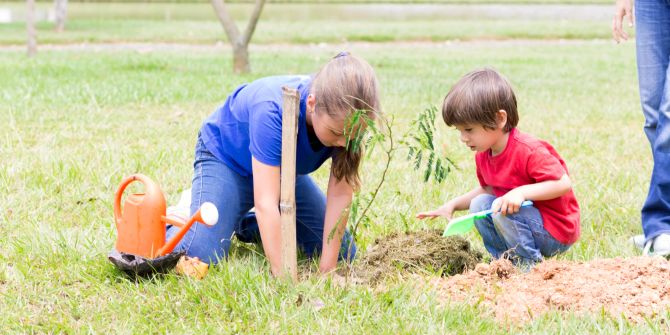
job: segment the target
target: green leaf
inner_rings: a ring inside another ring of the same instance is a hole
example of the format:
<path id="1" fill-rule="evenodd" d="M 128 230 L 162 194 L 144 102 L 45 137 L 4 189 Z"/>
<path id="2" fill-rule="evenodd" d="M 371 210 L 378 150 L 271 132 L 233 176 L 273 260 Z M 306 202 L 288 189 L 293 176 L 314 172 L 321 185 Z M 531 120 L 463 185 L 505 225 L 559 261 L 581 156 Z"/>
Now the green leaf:
<path id="1" fill-rule="evenodd" d="M 421 152 L 417 152 L 416 156 L 415 157 L 415 167 L 414 165 L 415 170 L 419 170 L 421 166 L 422 158 L 423 154 Z"/>
<path id="2" fill-rule="evenodd" d="M 436 106 L 431 106 L 420 113 L 417 117 L 411 124 L 414 129 L 409 132 L 399 143 L 408 148 L 407 160 L 413 163 L 415 170 L 420 170 L 424 161 L 423 156 L 427 154 L 426 165 L 423 171 L 424 182 L 427 182 L 432 175 L 435 181 L 440 183 L 445 180 L 452 167 L 456 165 L 447 157 L 443 158 L 437 153 L 434 137 L 436 129 L 435 121 L 438 110 Z"/>

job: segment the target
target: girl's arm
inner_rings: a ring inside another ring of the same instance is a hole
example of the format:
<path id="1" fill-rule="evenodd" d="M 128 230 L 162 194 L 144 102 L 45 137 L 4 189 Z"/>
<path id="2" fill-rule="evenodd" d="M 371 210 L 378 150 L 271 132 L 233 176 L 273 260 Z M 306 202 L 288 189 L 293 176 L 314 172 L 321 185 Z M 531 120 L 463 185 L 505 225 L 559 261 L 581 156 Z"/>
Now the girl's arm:
<path id="1" fill-rule="evenodd" d="M 526 200 L 549 200 L 557 198 L 565 194 L 571 190 L 572 186 L 571 180 L 567 174 L 565 174 L 558 180 L 552 180 L 520 186 L 510 191 L 501 197 L 493 205 L 492 209 L 494 212 L 499 211 L 504 215 L 508 213 L 512 214 L 518 212 L 522 202 Z"/>
<path id="2" fill-rule="evenodd" d="M 441 216 L 446 218 L 446 219 L 450 220 L 452 216 L 454 211 L 459 210 L 464 210 L 469 209 L 470 203 L 477 195 L 488 193 L 492 193 L 490 189 L 479 186 L 472 190 L 449 201 L 437 209 L 432 211 L 418 213 L 416 217 L 419 219 L 429 218 L 433 218 Z"/>
<path id="3" fill-rule="evenodd" d="M 269 261 L 271 267 L 271 271 L 274 276 L 278 276 L 281 272 L 281 222 L 279 209 L 280 193 L 280 167 L 267 165 L 258 161 L 252 156 L 253 187 L 254 191 L 254 203 L 257 220 L 261 236 L 264 251 Z"/>
<path id="4" fill-rule="evenodd" d="M 319 270 L 323 273 L 327 273 L 335 268 L 337 263 L 342 240 L 347 225 L 348 213 L 347 209 L 351 203 L 353 195 L 353 188 L 343 179 L 338 181 L 331 170 L 328 186 L 325 218 L 323 236 L 322 252 L 320 260 Z M 336 228 L 332 236 L 330 235 L 334 228 Z"/>

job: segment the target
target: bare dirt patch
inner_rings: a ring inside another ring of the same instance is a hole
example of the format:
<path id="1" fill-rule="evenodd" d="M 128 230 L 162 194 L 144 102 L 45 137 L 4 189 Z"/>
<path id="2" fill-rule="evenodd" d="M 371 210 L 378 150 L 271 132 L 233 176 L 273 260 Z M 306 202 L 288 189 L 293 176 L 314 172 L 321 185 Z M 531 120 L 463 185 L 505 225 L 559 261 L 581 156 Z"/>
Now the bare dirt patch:
<path id="1" fill-rule="evenodd" d="M 462 273 L 468 269 L 474 269 L 475 265 L 482 260 L 482 253 L 477 250 L 473 250 L 469 242 L 461 237 L 454 236 L 444 238 L 440 230 L 425 230 L 413 232 L 398 232 L 376 239 L 374 245 L 366 251 L 364 257 L 354 265 L 351 275 L 355 282 L 373 285 L 390 276 L 409 273 L 429 274 L 438 273 L 444 276 Z"/>
<path id="2" fill-rule="evenodd" d="M 579 262 L 548 260 L 540 264 L 527 273 L 520 272 L 507 260 L 497 260 L 490 264 L 478 264 L 473 271 L 468 271 L 448 278 L 432 280 L 442 300 L 468 303 L 481 305 L 498 321 L 520 323 L 528 321 L 551 310 L 570 311 L 578 313 L 590 313 L 604 311 L 614 316 L 625 315 L 630 321 L 643 322 L 645 317 L 654 317 L 659 313 L 664 313 L 670 306 L 670 263 L 664 258 L 637 257 L 626 259 L 619 258 L 609 259 L 599 259 L 587 262 Z"/>

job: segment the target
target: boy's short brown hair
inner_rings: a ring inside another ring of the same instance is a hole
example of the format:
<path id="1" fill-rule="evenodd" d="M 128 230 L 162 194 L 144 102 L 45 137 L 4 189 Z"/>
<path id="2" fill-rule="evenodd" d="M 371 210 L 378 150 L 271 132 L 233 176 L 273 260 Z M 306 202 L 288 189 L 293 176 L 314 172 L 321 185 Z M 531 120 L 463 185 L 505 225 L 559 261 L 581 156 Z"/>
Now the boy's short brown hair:
<path id="1" fill-rule="evenodd" d="M 488 67 L 470 72 L 463 77 L 450 89 L 443 102 L 442 113 L 443 119 L 448 126 L 453 126 L 459 124 L 479 124 L 486 128 L 493 129 L 497 128 L 496 113 L 500 110 L 505 110 L 507 114 L 507 122 L 503 130 L 507 133 L 517 126 L 519 119 L 518 115 L 516 98 L 511 85 L 508 80 L 496 71 Z"/>

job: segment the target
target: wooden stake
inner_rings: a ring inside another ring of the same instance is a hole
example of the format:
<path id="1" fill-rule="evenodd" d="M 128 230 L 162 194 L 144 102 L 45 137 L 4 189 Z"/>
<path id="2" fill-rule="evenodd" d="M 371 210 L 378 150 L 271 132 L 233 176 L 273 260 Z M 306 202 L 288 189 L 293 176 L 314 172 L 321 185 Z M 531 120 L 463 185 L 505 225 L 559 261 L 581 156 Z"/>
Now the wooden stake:
<path id="1" fill-rule="evenodd" d="M 283 96 L 282 129 L 282 154 L 281 161 L 280 202 L 282 250 L 282 270 L 281 277 L 286 277 L 288 274 L 293 281 L 297 281 L 296 225 L 295 183 L 296 181 L 296 151 L 298 126 L 300 93 L 295 89 L 282 86 Z"/>

